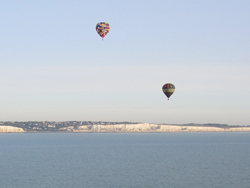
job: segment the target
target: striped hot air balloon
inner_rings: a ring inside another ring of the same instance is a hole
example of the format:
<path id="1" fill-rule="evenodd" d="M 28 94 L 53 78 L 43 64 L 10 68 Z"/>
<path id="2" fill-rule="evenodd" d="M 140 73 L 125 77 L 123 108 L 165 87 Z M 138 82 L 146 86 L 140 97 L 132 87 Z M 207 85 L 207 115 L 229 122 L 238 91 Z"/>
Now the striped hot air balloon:
<path id="1" fill-rule="evenodd" d="M 175 89 L 175 86 L 174 85 L 170 83 L 167 83 L 163 85 L 162 89 L 164 93 L 168 98 L 169 101 L 170 96 L 174 93 Z"/>

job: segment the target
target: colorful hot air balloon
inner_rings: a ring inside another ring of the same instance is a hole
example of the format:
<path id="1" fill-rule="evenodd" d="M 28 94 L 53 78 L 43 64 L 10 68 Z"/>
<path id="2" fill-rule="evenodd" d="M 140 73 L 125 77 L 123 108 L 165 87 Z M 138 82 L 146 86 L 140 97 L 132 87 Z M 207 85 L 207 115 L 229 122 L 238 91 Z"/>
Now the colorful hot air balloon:
<path id="1" fill-rule="evenodd" d="M 163 85 L 162 89 L 164 93 L 168 98 L 169 101 L 169 97 L 173 94 L 175 90 L 175 86 L 174 85 L 170 83 L 165 83 L 167 84 Z"/>
<path id="2" fill-rule="evenodd" d="M 102 37 L 102 39 L 107 35 L 110 29 L 110 27 L 109 23 L 105 22 L 99 22 L 96 26 L 96 30 L 98 34 Z"/>

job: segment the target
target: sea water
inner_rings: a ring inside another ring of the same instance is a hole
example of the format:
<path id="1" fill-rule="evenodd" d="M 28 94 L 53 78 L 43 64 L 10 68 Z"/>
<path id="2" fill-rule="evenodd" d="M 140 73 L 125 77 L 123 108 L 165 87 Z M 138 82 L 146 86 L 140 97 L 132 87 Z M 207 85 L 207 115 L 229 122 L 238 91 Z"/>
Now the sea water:
<path id="1" fill-rule="evenodd" d="M 0 188 L 7 188 L 102 188 L 211 188 L 250 188 L 250 133 L 16 133 L 14 134 L 0 134 Z"/>

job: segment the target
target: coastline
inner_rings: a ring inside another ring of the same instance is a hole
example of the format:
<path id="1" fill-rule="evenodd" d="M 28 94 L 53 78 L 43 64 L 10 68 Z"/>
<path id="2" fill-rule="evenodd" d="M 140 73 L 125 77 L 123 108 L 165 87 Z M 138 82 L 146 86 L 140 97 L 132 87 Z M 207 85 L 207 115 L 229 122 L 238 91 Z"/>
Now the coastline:
<path id="1" fill-rule="evenodd" d="M 80 133 L 152 133 L 175 132 L 250 132 L 250 127 L 241 126 L 233 127 L 220 127 L 206 126 L 202 126 L 174 125 L 167 125 L 163 124 L 159 125 L 157 124 L 143 123 L 136 123 L 134 124 L 95 124 L 91 126 L 87 125 L 75 126 L 68 126 L 60 128 L 57 130 L 25 130 L 22 128 L 6 125 L 1 125 L 0 128 L 0 133 L 39 133 L 37 132 L 44 133 L 73 133 L 71 132 Z"/>

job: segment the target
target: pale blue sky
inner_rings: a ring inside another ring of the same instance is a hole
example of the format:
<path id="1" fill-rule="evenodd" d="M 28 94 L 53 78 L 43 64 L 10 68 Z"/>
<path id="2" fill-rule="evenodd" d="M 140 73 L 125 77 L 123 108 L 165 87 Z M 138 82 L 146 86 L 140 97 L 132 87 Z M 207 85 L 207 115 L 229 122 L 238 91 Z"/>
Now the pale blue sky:
<path id="1" fill-rule="evenodd" d="M 250 0 L 177 0 L 173 1 L 161 0 L 108 0 L 104 1 L 90 0 L 22 0 L 0 0 L 0 89 L 0 120 L 5 121 L 53 120 L 58 121 L 76 120 L 91 121 L 132 121 L 156 123 L 224 123 L 232 125 L 250 125 L 250 10 Z M 109 22 L 111 27 L 109 34 L 102 40 L 95 30 L 95 25 L 101 21 Z M 163 85 L 168 82 L 172 83 L 176 86 L 176 90 L 168 102 L 161 89 Z"/>

